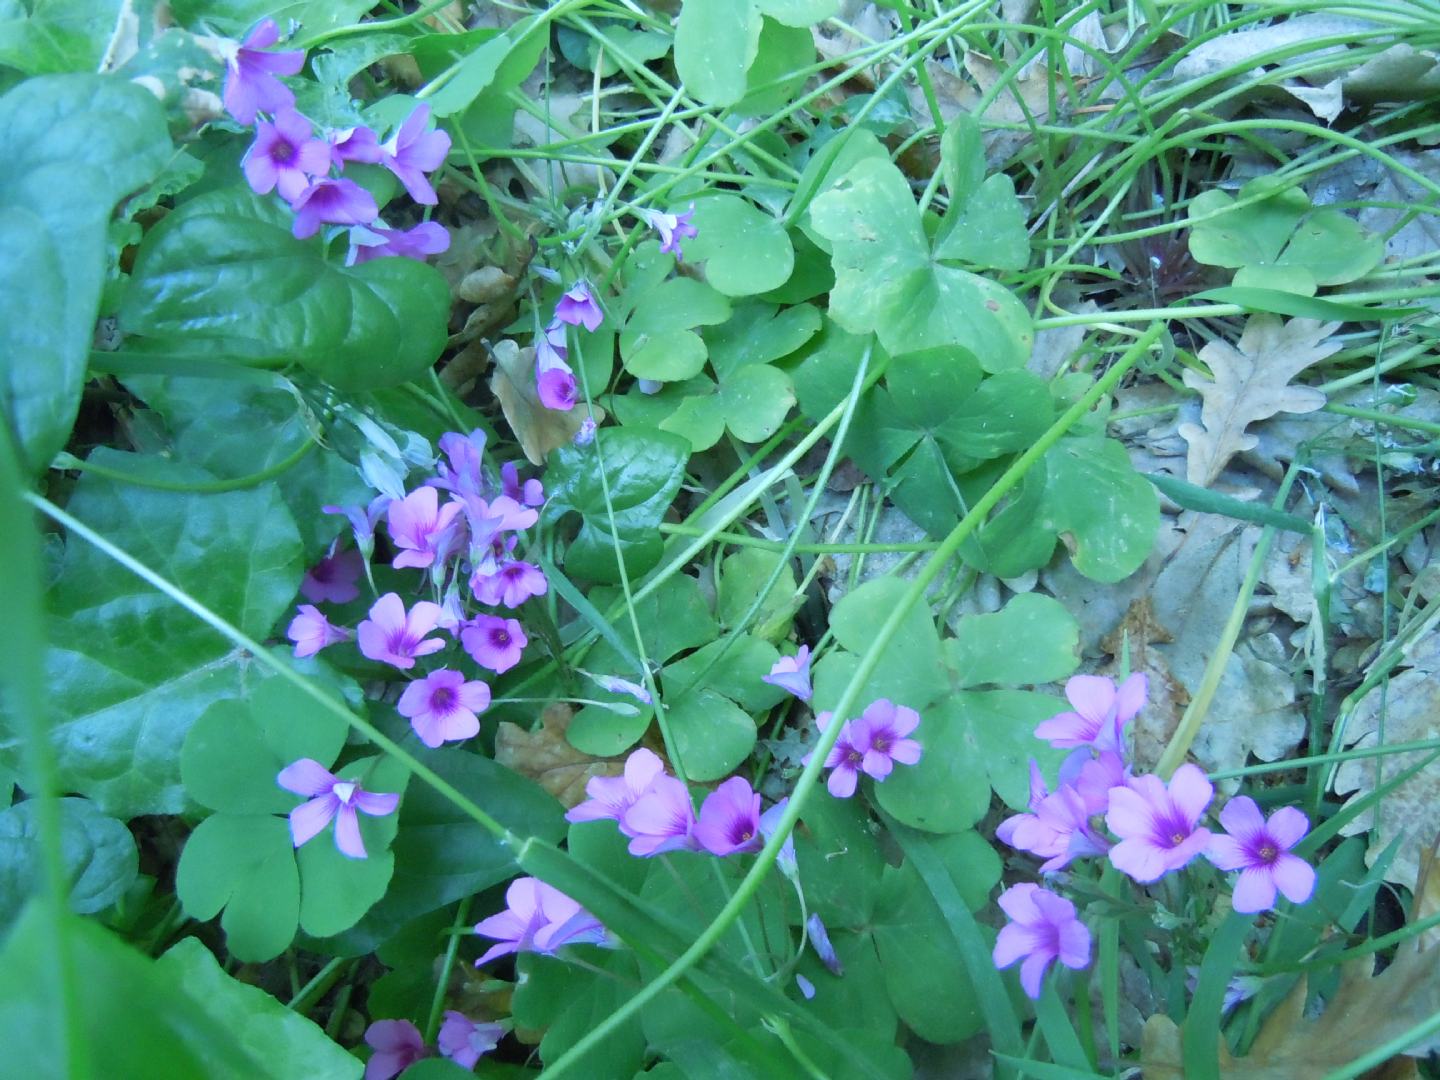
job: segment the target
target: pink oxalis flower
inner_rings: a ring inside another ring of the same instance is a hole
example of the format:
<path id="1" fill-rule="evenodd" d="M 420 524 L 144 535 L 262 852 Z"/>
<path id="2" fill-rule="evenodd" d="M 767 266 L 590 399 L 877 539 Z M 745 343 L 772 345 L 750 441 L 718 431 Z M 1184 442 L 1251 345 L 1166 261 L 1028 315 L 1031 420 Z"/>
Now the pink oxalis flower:
<path id="1" fill-rule="evenodd" d="M 468 739 L 478 734 L 480 725 L 476 714 L 488 709 L 491 699 L 489 685 L 480 680 L 467 681 L 460 672 L 441 668 L 423 679 L 410 683 L 400 697 L 396 708 L 400 714 L 410 719 L 412 728 L 427 747 L 436 748 L 446 742 Z"/>
<path id="2" fill-rule="evenodd" d="M 1108 852 L 1111 863 L 1138 882 L 1153 882 L 1168 872 L 1181 868 L 1206 849 L 1213 835 L 1199 823 L 1213 797 L 1213 786 L 1197 766 L 1187 763 L 1180 766 L 1172 777 L 1168 789 L 1158 776 L 1146 774 L 1110 791 L 1106 822 L 1111 831 L 1122 839 Z"/>
<path id="3" fill-rule="evenodd" d="M 463 627 L 460 634 L 462 646 L 476 663 L 499 674 L 513 668 L 519 661 L 528 640 L 518 620 L 483 614 L 479 614 Z"/>
<path id="4" fill-rule="evenodd" d="M 575 943 L 611 944 L 609 936 L 599 920 L 562 892 L 533 877 L 521 877 L 512 881 L 506 892 L 507 909 L 476 924 L 475 933 L 498 941 L 474 963 L 478 967 L 500 956 L 527 951 L 553 956 L 564 945 Z"/>
<path id="5" fill-rule="evenodd" d="M 441 1054 L 465 1070 L 473 1070 L 480 1057 L 488 1053 L 496 1047 L 504 1034 L 504 1028 L 498 1023 L 476 1023 L 458 1011 L 445 1010 L 443 1022 L 437 1036 L 437 1044 Z"/>
<path id="6" fill-rule="evenodd" d="M 432 206 L 438 202 L 436 193 L 426 175 L 442 166 L 451 146 L 451 138 L 447 133 L 437 130 L 426 131 L 431 108 L 421 103 L 382 146 L 381 163 L 397 177 L 415 202 Z"/>
<path id="7" fill-rule="evenodd" d="M 694 835 L 696 823 L 694 809 L 689 790 L 683 782 L 672 776 L 660 775 L 653 779 L 647 791 L 631 804 L 619 818 L 619 826 L 622 833 L 631 838 L 628 847 L 630 854 L 640 857 L 648 857 L 674 850 L 697 850 L 699 845 Z"/>
<path id="8" fill-rule="evenodd" d="M 1283 807 L 1275 811 L 1267 822 L 1253 799 L 1241 795 L 1229 800 L 1218 816 L 1228 835 L 1213 835 L 1204 854 L 1216 867 L 1224 871 L 1241 871 L 1233 892 L 1233 909 L 1242 913 L 1257 913 L 1275 906 L 1277 890 L 1293 903 L 1304 903 L 1312 896 L 1316 881 L 1315 869 L 1290 850 L 1309 832 L 1309 821 L 1304 813 L 1293 807 Z"/>
<path id="9" fill-rule="evenodd" d="M 440 605 L 427 601 L 418 601 L 407 614 L 400 596 L 392 591 L 379 598 L 370 609 L 368 618 L 360 623 L 357 632 L 360 651 L 369 659 L 385 662 L 404 670 L 414 667 L 416 657 L 428 655 L 444 648 L 445 642 L 438 638 L 425 638 L 437 626 L 441 613 Z"/>
<path id="10" fill-rule="evenodd" d="M 678 261 L 684 258 L 679 240 L 698 236 L 698 230 L 691 222 L 694 212 L 694 203 L 690 202 L 688 209 L 678 214 L 664 213 L 646 210 L 642 212 L 648 224 L 658 232 L 661 238 L 660 252 L 672 252 Z"/>
<path id="11" fill-rule="evenodd" d="M 878 781 L 883 781 L 892 771 L 894 763 L 916 764 L 922 755 L 921 743 L 907 737 L 919 723 L 918 712 L 905 706 L 898 706 L 886 699 L 876 699 L 855 720 L 847 721 L 825 760 L 825 767 L 833 769 L 827 780 L 827 788 L 837 799 L 853 796 L 861 771 Z M 823 733 L 832 719 L 832 712 L 826 711 L 816 716 L 816 724 Z M 805 755 L 807 764 L 812 755 Z"/>
<path id="12" fill-rule="evenodd" d="M 813 695 L 810 673 L 810 650 L 808 645 L 801 645 L 794 656 L 781 656 L 767 675 L 761 676 L 761 681 L 778 687 L 790 693 L 800 700 L 808 703 Z"/>
<path id="13" fill-rule="evenodd" d="M 323 224 L 361 225 L 374 221 L 378 213 L 378 207 L 370 193 L 351 180 L 341 179 L 318 179 L 302 192 L 291 204 L 296 216 L 292 226 L 292 233 L 296 238 L 303 239 L 315 235 Z"/>
<path id="14" fill-rule="evenodd" d="M 1078 919 L 1074 905 L 1070 901 L 1031 883 L 1021 883 L 1006 889 L 997 900 L 1011 921 L 999 932 L 992 954 L 993 961 L 998 969 L 1008 968 L 1023 958 L 1020 975 L 1022 988 L 1030 999 L 1039 999 L 1044 974 L 1055 960 L 1072 969 L 1081 969 L 1089 964 L 1091 937 L 1089 931 Z"/>
<path id="15" fill-rule="evenodd" d="M 307 571 L 300 586 L 301 595 L 314 603 L 329 602 L 340 604 L 348 603 L 359 596 L 358 579 L 364 570 L 364 560 L 360 553 L 352 549 L 336 551 L 332 548 L 332 552 Z"/>
<path id="16" fill-rule="evenodd" d="M 743 777 L 732 777 L 723 783 L 703 801 L 698 819 L 693 831 L 694 838 L 703 849 L 713 855 L 723 857 L 738 853 L 759 851 L 762 845 L 760 822 L 761 798 Z"/>
<path id="17" fill-rule="evenodd" d="M 411 1065 L 427 1056 L 429 1052 L 419 1031 L 409 1020 L 379 1020 L 371 1024 L 365 1032 L 364 1040 L 374 1051 L 366 1064 L 363 1080 L 391 1080 L 402 1073 Z"/>
<path id="18" fill-rule="evenodd" d="M 1100 854 L 1108 850 L 1109 844 L 1091 825 L 1091 816 L 1105 811 L 1105 804 L 1090 805 L 1075 786 L 1061 783 L 1053 794 L 1049 791 L 1036 763 L 1032 759 L 1029 804 L 1030 812 L 1009 817 L 998 826 L 995 834 L 1004 843 L 1048 860 L 1040 866 L 1042 874 L 1061 870 L 1077 857 Z"/>
<path id="19" fill-rule="evenodd" d="M 491 574 L 475 573 L 470 580 L 471 592 L 480 603 L 511 608 L 517 608 L 531 597 L 545 594 L 548 589 L 548 583 L 542 571 L 531 564 L 521 561 L 512 561 Z"/>
<path id="20" fill-rule="evenodd" d="M 1035 730 L 1035 736 L 1048 741 L 1056 748 L 1092 747 L 1097 750 L 1123 751 L 1123 730 L 1145 704 L 1148 682 L 1144 673 L 1134 673 L 1118 686 L 1109 678 L 1090 675 L 1077 675 L 1067 680 L 1065 693 L 1073 708 L 1040 723 Z"/>
<path id="21" fill-rule="evenodd" d="M 423 486 L 388 506 L 387 520 L 391 537 L 399 551 L 391 565 L 397 569 L 412 567 L 421 568 L 431 566 L 438 557 L 443 558 L 453 534 L 453 525 L 463 505 L 451 500 L 443 506 L 438 506 L 438 493 L 435 487 Z"/>
<path id="22" fill-rule="evenodd" d="M 250 187 L 259 195 L 275 190 L 288 202 L 296 200 L 309 185 L 312 178 L 326 175 L 330 167 L 330 146 L 314 136 L 311 123 L 292 109 L 286 108 L 276 113 L 273 122 L 262 120 L 257 121 L 255 141 L 243 159 L 242 168 Z"/>
<path id="23" fill-rule="evenodd" d="M 577 822 L 609 819 L 619 822 L 627 810 L 648 791 L 656 778 L 664 775 L 664 766 L 660 757 L 648 749 L 640 748 L 631 753 L 625 763 L 623 776 L 617 777 L 591 777 L 586 784 L 587 800 L 570 809 L 565 816 L 568 821 Z"/>
<path id="24" fill-rule="evenodd" d="M 255 26 L 227 59 L 227 71 L 222 95 L 225 108 L 237 122 L 247 126 L 254 123 L 258 112 L 276 113 L 294 105 L 294 95 L 276 76 L 283 75 L 296 75 L 304 64 L 304 50 L 266 51 L 278 41 L 279 31 L 274 19 L 266 18 Z"/>
<path id="25" fill-rule="evenodd" d="M 358 225 L 351 229 L 351 246 L 347 259 L 347 265 L 360 265 L 377 258 L 386 257 L 403 257 L 423 262 L 428 256 L 442 253 L 448 250 L 451 240 L 448 230 L 437 222 L 423 222 L 407 230 L 390 229 L 376 222 L 369 225 Z"/>
<path id="26" fill-rule="evenodd" d="M 296 658 L 306 658 L 314 655 L 328 646 L 351 639 L 352 634 L 349 630 L 331 624 L 326 616 L 315 607 L 307 604 L 297 606 L 298 613 L 292 620 L 287 629 L 287 636 L 295 645 L 294 654 Z"/>
<path id="27" fill-rule="evenodd" d="M 320 833 L 333 818 L 335 822 L 335 840 L 337 848 L 349 858 L 362 859 L 368 857 L 360 833 L 357 810 L 373 817 L 393 813 L 400 801 L 397 793 L 365 792 L 358 781 L 342 780 L 313 759 L 303 758 L 283 768 L 276 779 L 283 789 L 311 798 L 290 812 L 289 819 L 294 846 L 298 848 Z"/>
<path id="28" fill-rule="evenodd" d="M 376 164 L 382 160 L 383 153 L 375 131 L 365 126 L 328 130 L 326 140 L 329 147 L 332 164 L 337 169 L 342 169 L 346 163 L 352 162 Z"/>

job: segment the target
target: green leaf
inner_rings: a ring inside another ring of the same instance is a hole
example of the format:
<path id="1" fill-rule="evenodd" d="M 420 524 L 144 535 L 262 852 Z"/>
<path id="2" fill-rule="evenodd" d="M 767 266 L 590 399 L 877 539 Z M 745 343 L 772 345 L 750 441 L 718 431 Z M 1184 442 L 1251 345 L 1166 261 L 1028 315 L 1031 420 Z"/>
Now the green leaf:
<path id="1" fill-rule="evenodd" d="M 0 952 L 0 1044 L 5 1047 L 5 1072 L 29 1080 L 66 1080 L 77 1075 L 102 1076 L 116 1080 L 245 1080 L 272 1075 L 244 1048 L 228 1022 L 218 1023 L 153 962 L 94 921 L 63 915 L 59 930 L 67 942 L 73 984 L 78 998 L 69 1004 L 79 1021 L 79 1047 L 73 1047 L 68 1062 L 57 1052 L 55 1022 L 64 1007 L 57 986 L 57 956 L 51 946 L 56 937 L 41 903 L 31 903 Z"/>
<path id="2" fill-rule="evenodd" d="M 719 106 L 733 105 L 745 95 L 746 73 L 757 55 L 762 19 L 754 0 L 687 0 L 681 7 L 676 30 L 674 56 L 677 72 L 691 95 L 707 104 Z"/>
<path id="3" fill-rule="evenodd" d="M 294 796 L 277 785 L 276 776 L 293 758 L 283 759 L 268 746 L 242 700 L 223 700 L 213 704 L 200 715 L 186 736 L 180 759 L 181 778 L 190 797 L 212 810 L 241 814 L 287 813 L 294 805 Z"/>
<path id="4" fill-rule="evenodd" d="M 730 302 L 711 286 L 690 278 L 679 277 L 666 280 L 643 292 L 629 313 L 620 336 L 620 350 L 626 369 L 638 377 L 670 382 L 688 379 L 702 370 L 706 356 L 705 342 L 694 330 L 701 326 L 723 322 L 730 314 Z"/>
<path id="5" fill-rule="evenodd" d="M 46 667 L 56 719 L 54 734 L 63 788 L 89 795 L 106 811 L 122 818 L 149 813 L 178 813 L 186 807 L 178 764 L 185 736 L 195 719 L 214 701 L 236 695 L 243 660 L 223 637 L 85 542 L 73 537 L 66 545 L 57 582 L 49 594 L 52 645 Z M 82 477 L 68 506 L 72 514 L 251 636 L 264 639 L 291 602 L 302 571 L 300 539 L 288 510 L 274 486 L 214 494 L 190 494 L 134 487 L 89 475 Z M 155 460 L 101 449 L 90 460 L 121 472 L 136 473 L 153 465 Z M 209 475 L 165 465 L 167 477 L 205 481 Z M 2 744 L 7 759 L 16 749 L 13 734 Z"/>
<path id="6" fill-rule="evenodd" d="M 781 309 L 774 304 L 754 299 L 746 299 L 734 305 L 730 318 L 701 332 L 709 351 L 709 361 L 721 382 L 745 366 L 779 360 L 799 350 L 821 330 L 822 321 L 821 312 L 813 305 L 801 304 Z"/>
<path id="7" fill-rule="evenodd" d="M 1139 569 L 1151 551 L 1160 524 L 1159 503 L 1153 487 L 1133 467 L 1124 446 L 1114 440 L 1097 438 L 1062 439 L 1046 456 L 1045 506 L 1040 525 L 1060 535 L 1078 572 L 1098 582 L 1117 582 Z"/>
<path id="8" fill-rule="evenodd" d="M 296 361 L 340 389 L 363 390 L 399 384 L 421 375 L 438 357 L 445 344 L 450 304 L 449 289 L 439 271 L 416 260 L 387 257 L 349 268 L 327 260 L 321 239 L 298 240 L 291 234 L 292 212 L 279 200 L 258 196 L 242 186 L 197 195 L 170 213 L 142 242 L 120 317 L 125 331 L 226 353 L 242 347 L 246 355 Z"/>
<path id="9" fill-rule="evenodd" d="M 1384 252 L 1383 240 L 1363 230 L 1356 221 L 1337 209 L 1312 210 L 1309 198 L 1301 189 L 1273 176 L 1255 178 L 1240 189 L 1238 200 L 1219 190 L 1205 191 L 1193 200 L 1189 209 L 1191 254 L 1202 263 L 1238 269 L 1233 284 L 1238 287 L 1277 290 L 1311 297 L 1319 286 L 1346 284 L 1366 274 L 1380 262 Z M 1259 201 L 1243 206 L 1236 202 L 1258 197 Z"/>
<path id="10" fill-rule="evenodd" d="M 819 792 L 805 804 L 801 818 L 806 828 L 795 832 L 796 851 L 808 905 L 830 927 L 861 927 L 871 920 L 878 897 L 885 860 L 877 844 L 868 810 L 860 799 L 835 799 Z"/>
<path id="11" fill-rule="evenodd" d="M 759 596 L 781 559 L 779 552 L 755 548 L 743 548 L 724 559 L 720 567 L 719 587 L 717 591 L 717 615 L 728 628 L 734 628 Z M 764 596 L 755 618 L 756 636 L 776 644 L 787 636 L 794 614 L 801 604 L 801 597 L 796 594 L 798 585 L 793 568 L 787 559 L 774 585 Z"/>
<path id="12" fill-rule="evenodd" d="M 789 376 L 771 365 L 750 365 L 739 370 L 721 385 L 719 399 L 728 426 L 737 439 L 745 443 L 763 442 L 778 430 L 795 403 L 795 392 Z"/>
<path id="13" fill-rule="evenodd" d="M 665 432 L 636 427 L 601 429 L 593 443 L 582 448 L 570 444 L 551 453 L 547 483 L 551 493 L 544 512 L 553 523 L 573 511 L 581 516 L 580 530 L 566 551 L 563 565 L 571 578 L 612 583 L 620 579 L 613 546 L 618 545 L 628 573 L 633 577 L 656 565 L 664 549 L 657 528 L 683 480 L 689 450 L 684 438 Z M 601 460 L 610 500 L 608 509 L 601 480 Z"/>
<path id="14" fill-rule="evenodd" d="M 1074 618 L 1056 599 L 1036 593 L 1017 594 L 997 613 L 962 616 L 956 629 L 956 637 L 945 642 L 946 659 L 958 686 L 966 688 L 985 683 L 1013 686 L 1045 683 L 1068 676 L 1076 670 L 1079 660 L 1079 628 Z"/>
<path id="15" fill-rule="evenodd" d="M 0 269 L 0 408 L 31 471 L 44 469 L 68 438 L 77 411 L 104 278 L 108 222 L 118 201 L 159 174 L 172 152 L 163 112 L 154 97 L 142 88 L 117 79 L 77 74 L 44 76 L 28 80 L 0 98 L 0 142 L 10 149 L 0 170 L 0 249 L 6 253 Z"/>
<path id="16" fill-rule="evenodd" d="M 927 605 L 921 603 L 911 608 L 882 653 L 878 667 L 865 686 L 866 693 L 857 703 L 856 714 L 878 696 L 915 709 L 922 708 L 950 687 L 943 673 L 939 638 Z M 841 646 L 858 656 L 868 651 L 875 632 L 898 606 L 908 587 L 906 583 L 894 577 L 881 577 L 865 583 L 842 598 L 831 611 L 831 628 Z M 828 696 L 823 706 L 817 686 L 817 706 L 822 708 L 834 703 Z"/>
<path id="17" fill-rule="evenodd" d="M 737 114 L 751 116 L 766 116 L 783 110 L 804 86 L 808 76 L 803 70 L 815 62 L 816 54 L 814 39 L 807 24 L 786 25 L 768 18 L 763 20 L 755 57 L 746 73 L 747 94 L 733 108 Z"/>
<path id="18" fill-rule="evenodd" d="M 686 694 L 669 707 L 668 719 L 673 733 L 677 753 L 690 777 L 702 781 L 721 779 L 734 770 L 750 753 L 756 741 L 755 721 L 736 704 L 713 689 L 704 688 Z"/>
<path id="19" fill-rule="evenodd" d="M 1029 238 L 1025 226 L 1025 217 L 1010 178 L 1002 172 L 985 178 L 985 155 L 979 125 L 972 115 L 962 113 L 951 121 L 941 140 L 942 166 L 951 202 L 941 226 L 935 249 L 936 258 L 961 260 L 976 266 L 1012 270 L 1024 269 L 1029 259 Z"/>
<path id="20" fill-rule="evenodd" d="M 921 712 L 921 722 L 913 736 L 925 749 L 918 765 L 896 768 L 885 782 L 873 786 L 874 798 L 884 810 L 903 823 L 928 832 L 951 833 L 970 828 L 983 817 L 989 806 L 991 788 L 1012 808 L 1024 809 L 1028 793 L 1028 760 L 1033 756 L 1045 764 L 1056 757 L 1032 736 L 1036 724 L 1062 710 L 1056 698 L 1031 692 L 1005 690 L 997 691 L 961 691 L 942 697 Z"/>
<path id="21" fill-rule="evenodd" d="M 836 14 L 840 6 L 839 0 L 756 0 L 761 11 L 766 15 L 786 25 L 793 27 L 807 27 L 831 17 Z"/>
<path id="22" fill-rule="evenodd" d="M 520 975 L 511 1003 L 516 1024 L 545 1033 L 539 1047 L 542 1060 L 550 1063 L 627 1001 L 639 977 L 633 953 L 605 950 L 596 961 L 586 958 L 608 976 L 576 968 L 554 958 L 533 954 L 522 955 L 516 963 Z M 647 1044 L 638 1017 L 632 1017 L 599 1043 L 584 1059 L 588 1076 L 621 1077 L 634 1075 L 642 1065 Z"/>
<path id="23" fill-rule="evenodd" d="M 80 798 L 59 798 L 61 855 L 70 885 L 69 900 L 71 909 L 84 915 L 103 911 L 122 897 L 138 876 L 138 855 L 134 839 L 123 823 L 102 813 L 88 800 Z M 37 804 L 32 798 L 0 812 L 0 931 L 10 926 L 20 913 L 28 897 L 42 891 L 43 870 L 41 844 L 36 816 Z"/>
<path id="24" fill-rule="evenodd" d="M 491 85 L 510 54 L 523 44 L 528 46 L 526 51 L 535 53 L 529 65 L 532 69 L 548 35 L 546 23 L 532 17 L 518 21 L 502 32 L 481 42 L 462 58 L 454 63 L 455 74 L 427 99 L 436 119 L 449 117 L 467 108 Z"/>
<path id="25" fill-rule="evenodd" d="M 889 353 L 897 354 L 953 344 L 971 351 L 986 371 L 996 372 L 1024 366 L 1034 340 L 1029 314 L 1011 292 L 992 281 L 935 262 L 921 225 L 920 213 L 903 173 L 887 160 L 868 158 L 853 166 L 830 191 L 817 197 L 809 209 L 814 228 L 832 244 L 836 282 L 829 311 L 841 327 L 854 333 L 875 332 Z"/>
<path id="26" fill-rule="evenodd" d="M 360 1076 L 363 1067 L 359 1061 L 327 1037 L 321 1028 L 303 1015 L 283 1006 L 275 997 L 256 986 L 243 983 L 226 974 L 210 951 L 197 938 L 189 937 L 172 946 L 156 963 L 154 967 L 234 1036 L 254 1060 L 266 1063 L 264 1069 L 254 1075 L 280 1079 L 302 1075 L 310 1080 L 354 1080 Z"/>
<path id="27" fill-rule="evenodd" d="M 221 924 L 226 933 L 226 948 L 239 960 L 262 963 L 280 954 L 293 940 L 300 912 L 300 882 L 287 820 L 275 816 L 218 814 L 203 821 L 189 837 L 182 852 L 176 875 L 176 894 L 189 916 L 204 922 L 225 909 Z M 311 843 L 333 843 L 333 838 L 324 832 Z"/>
<path id="28" fill-rule="evenodd" d="M 742 198 L 722 194 L 696 200 L 693 221 L 700 234 L 685 244 L 687 262 L 703 263 L 706 279 L 719 292 L 728 296 L 749 296 L 776 288 L 788 279 L 794 264 L 793 248 L 783 225 Z"/>

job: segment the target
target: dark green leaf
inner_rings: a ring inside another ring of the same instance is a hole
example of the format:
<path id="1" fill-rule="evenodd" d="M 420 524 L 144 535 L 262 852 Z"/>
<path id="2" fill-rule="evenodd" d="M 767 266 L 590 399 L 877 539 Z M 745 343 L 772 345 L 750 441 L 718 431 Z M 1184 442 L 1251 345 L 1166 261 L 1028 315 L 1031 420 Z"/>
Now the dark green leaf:
<path id="1" fill-rule="evenodd" d="M 218 814 L 203 821 L 189 837 L 180 857 L 176 879 L 176 894 L 190 917 L 205 921 L 225 909 L 221 924 L 226 932 L 226 948 L 238 959 L 257 963 L 275 958 L 294 938 L 300 910 L 300 882 L 287 820 L 275 816 Z M 311 842 L 333 844 L 332 827 Z"/>
<path id="2" fill-rule="evenodd" d="M 183 204 L 148 234 L 137 256 L 131 284 L 120 317 L 126 331 L 224 351 L 236 342 L 269 358 L 294 360 L 342 389 L 361 390 L 399 384 L 424 373 L 444 347 L 450 304 L 449 290 L 438 270 L 414 260 L 388 257 L 349 268 L 327 260 L 321 239 L 298 240 L 291 234 L 292 212 L 279 200 L 254 195 L 248 188 L 238 187 L 203 194 Z"/>
<path id="3" fill-rule="evenodd" d="M 119 899 L 137 878 L 138 856 L 135 841 L 123 823 L 100 812 L 89 800 L 78 798 L 59 799 L 62 856 L 70 886 L 70 907 L 80 914 L 92 914 L 103 910 Z M 36 817 L 37 802 L 30 799 L 0 812 L 0 928 L 6 928 L 17 918 L 27 898 L 39 892 L 43 876 L 41 844 Z"/>

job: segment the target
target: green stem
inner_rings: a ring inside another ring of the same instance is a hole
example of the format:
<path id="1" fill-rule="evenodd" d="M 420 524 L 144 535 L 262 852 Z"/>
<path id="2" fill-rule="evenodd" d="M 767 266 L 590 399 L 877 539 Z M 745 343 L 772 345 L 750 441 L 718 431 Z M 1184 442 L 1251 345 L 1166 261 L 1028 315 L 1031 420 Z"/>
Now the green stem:
<path id="1" fill-rule="evenodd" d="M 433 995 L 424 1032 L 424 1038 L 427 1043 L 433 1043 L 436 1037 L 445 1000 L 451 970 L 454 964 L 461 937 L 468 920 L 469 910 L 473 897 L 466 897 L 459 902 L 449 937 L 441 970 Z"/>
<path id="2" fill-rule="evenodd" d="M 339 978 L 345 965 L 350 961 L 347 957 L 336 957 L 326 963 L 286 1005 L 289 1010 L 303 1014 L 330 989 Z"/>
<path id="3" fill-rule="evenodd" d="M 205 494 L 244 490 L 258 486 L 287 472 L 307 456 L 319 444 L 308 438 L 298 449 L 280 461 L 258 472 L 243 477 L 205 482 L 181 482 L 143 476 L 126 470 L 119 470 L 78 458 L 64 451 L 57 455 L 50 467 L 57 470 L 87 472 L 116 482 L 138 487 L 166 491 Z"/>
<path id="4" fill-rule="evenodd" d="M 923 599 L 926 589 L 960 547 L 1008 493 L 1061 437 L 1100 400 L 1161 336 L 1162 326 L 1152 326 L 1088 392 L 1071 406 L 1031 448 L 1015 460 L 948 535 L 877 632 L 834 708 L 836 715 L 844 716 L 856 703 L 863 685 L 878 667 L 881 655 L 912 608 Z M 779 824 L 729 902 L 686 951 L 626 1003 L 592 1029 L 549 1066 L 548 1073 L 556 1078 L 573 1068 L 595 1046 L 689 970 L 714 946 L 757 892 L 816 785 L 827 753 L 837 738 L 843 725 L 831 724 L 800 777 Z"/>

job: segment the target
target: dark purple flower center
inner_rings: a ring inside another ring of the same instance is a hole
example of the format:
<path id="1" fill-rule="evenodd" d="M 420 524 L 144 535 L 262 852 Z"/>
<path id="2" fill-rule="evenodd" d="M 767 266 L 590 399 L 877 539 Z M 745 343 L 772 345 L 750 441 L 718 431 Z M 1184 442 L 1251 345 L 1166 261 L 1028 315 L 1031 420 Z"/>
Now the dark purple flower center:
<path id="1" fill-rule="evenodd" d="M 316 581 L 322 583 L 328 583 L 335 579 L 335 570 L 333 562 L 329 559 L 324 559 L 313 567 L 310 572 L 310 576 Z"/>
<path id="2" fill-rule="evenodd" d="M 1272 864 L 1277 861 L 1279 852 L 1276 846 L 1273 842 L 1266 841 L 1258 850 L 1257 854 L 1260 861 L 1267 864 Z"/>
<path id="3" fill-rule="evenodd" d="M 433 690 L 431 700 L 431 706 L 433 711 L 447 711 L 453 707 L 456 701 L 456 694 L 450 687 L 440 687 Z"/>
<path id="4" fill-rule="evenodd" d="M 729 838 L 732 844 L 741 845 L 749 842 L 754 836 L 754 830 L 748 821 L 740 820 L 732 824 Z"/>
<path id="5" fill-rule="evenodd" d="M 1188 840 L 1192 833 L 1192 827 L 1173 809 L 1169 814 L 1158 817 L 1155 826 L 1155 838 L 1158 846 L 1173 848 L 1178 848 Z"/>
<path id="6" fill-rule="evenodd" d="M 863 753 L 854 748 L 850 748 L 846 753 L 845 761 L 853 765 L 858 765 L 862 763 L 864 759 Z"/>
<path id="7" fill-rule="evenodd" d="M 890 746 L 890 740 L 884 736 L 872 738 L 872 748 L 883 753 L 887 753 Z"/>
<path id="8" fill-rule="evenodd" d="M 272 148 L 271 153 L 272 159 L 278 163 L 284 163 L 290 161 L 295 155 L 295 149 L 293 145 L 287 141 L 281 139 Z"/>
<path id="9" fill-rule="evenodd" d="M 493 645 L 502 648 L 508 646 L 511 642 L 511 637 L 507 630 L 503 628 L 497 628 L 491 632 L 491 640 Z"/>

